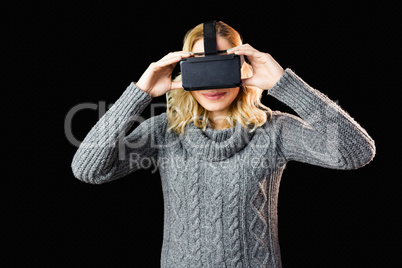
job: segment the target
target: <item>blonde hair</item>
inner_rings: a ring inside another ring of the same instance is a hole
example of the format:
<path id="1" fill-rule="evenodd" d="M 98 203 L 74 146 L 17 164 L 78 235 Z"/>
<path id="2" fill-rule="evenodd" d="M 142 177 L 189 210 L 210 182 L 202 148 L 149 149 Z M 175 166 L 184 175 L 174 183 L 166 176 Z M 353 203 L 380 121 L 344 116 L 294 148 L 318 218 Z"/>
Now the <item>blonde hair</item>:
<path id="1" fill-rule="evenodd" d="M 167 103 L 167 117 L 170 125 L 168 130 L 172 130 L 178 134 L 184 134 L 187 125 L 192 122 L 198 127 L 204 130 L 209 126 L 214 124 L 213 120 L 209 117 L 210 112 L 200 105 L 190 92 L 180 88 L 166 93 Z M 226 118 L 226 128 L 236 126 L 236 123 L 240 122 L 244 128 L 253 131 L 265 123 L 271 116 L 271 110 L 260 102 L 263 90 L 256 87 L 246 86 L 242 86 L 237 96 L 230 106 L 229 112 Z M 242 44 L 241 36 L 238 32 L 224 22 L 218 21 L 215 26 L 217 35 L 227 40 L 231 47 L 235 47 Z M 199 40 L 203 38 L 203 24 L 199 24 L 194 28 L 188 31 L 184 38 L 183 51 L 191 52 L 195 43 Z M 241 72 L 243 78 L 252 77 L 252 66 L 244 62 Z M 180 81 L 182 76 L 178 75 L 173 81 Z"/>

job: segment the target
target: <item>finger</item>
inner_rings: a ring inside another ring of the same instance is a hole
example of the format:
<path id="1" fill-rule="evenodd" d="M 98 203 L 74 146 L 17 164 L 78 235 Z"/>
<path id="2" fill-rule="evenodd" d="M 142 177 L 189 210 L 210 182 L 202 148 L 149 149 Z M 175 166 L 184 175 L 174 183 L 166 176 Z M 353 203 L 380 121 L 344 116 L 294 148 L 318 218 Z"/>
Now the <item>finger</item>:
<path id="1" fill-rule="evenodd" d="M 242 79 L 242 86 L 254 86 L 253 83 L 252 77 L 248 78 Z"/>
<path id="2" fill-rule="evenodd" d="M 161 60 L 155 63 L 155 66 L 160 67 L 164 67 L 174 64 L 174 65 L 182 59 L 182 56 L 176 56 L 174 57 L 165 59 L 161 59 Z"/>
<path id="3" fill-rule="evenodd" d="M 228 51 L 229 54 L 244 55 L 251 58 L 255 57 L 261 54 L 262 53 L 258 51 L 253 49 L 238 49 L 234 50 L 229 51 L 231 52 Z"/>
<path id="4" fill-rule="evenodd" d="M 233 53 L 234 51 L 241 50 L 248 50 L 259 51 L 255 49 L 251 46 L 252 45 L 246 44 L 238 46 L 228 49 L 228 51 L 227 49 L 228 53 Z"/>
<path id="5" fill-rule="evenodd" d="M 247 44 L 243 44 L 236 47 L 238 48 L 250 48 L 254 49 L 250 44 L 246 43 Z"/>
<path id="6" fill-rule="evenodd" d="M 255 55 L 260 54 L 262 53 L 258 51 L 253 49 L 237 49 L 239 50 L 235 50 L 234 53 L 238 55 L 254 56 Z"/>
<path id="7" fill-rule="evenodd" d="M 175 51 L 177 52 L 172 52 L 164 56 L 161 60 L 169 59 L 170 58 L 174 58 L 178 56 L 182 56 L 183 58 L 187 58 L 191 56 L 191 52 L 179 51 Z"/>
<path id="8" fill-rule="evenodd" d="M 178 61 L 179 61 L 184 58 L 188 58 L 191 57 L 191 53 L 187 52 L 173 52 L 175 53 L 170 53 L 157 62 L 156 61 L 155 66 L 161 67 L 165 67 L 169 65 L 172 65 L 174 68 Z"/>
<path id="9" fill-rule="evenodd" d="M 235 49 L 243 48 L 247 48 L 254 49 L 251 45 L 247 43 L 248 44 L 244 44 L 234 47 L 234 49 L 237 48 Z"/>

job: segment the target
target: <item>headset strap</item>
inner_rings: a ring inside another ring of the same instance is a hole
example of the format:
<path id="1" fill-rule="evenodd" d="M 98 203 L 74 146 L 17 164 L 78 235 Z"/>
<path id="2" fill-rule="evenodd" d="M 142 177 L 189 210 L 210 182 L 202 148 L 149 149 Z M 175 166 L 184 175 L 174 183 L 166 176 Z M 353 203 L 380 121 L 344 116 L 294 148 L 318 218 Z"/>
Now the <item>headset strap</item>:
<path id="1" fill-rule="evenodd" d="M 204 22 L 203 26 L 204 38 L 204 51 L 205 55 L 212 55 L 217 54 L 216 37 L 215 24 L 215 20 L 212 21 Z"/>

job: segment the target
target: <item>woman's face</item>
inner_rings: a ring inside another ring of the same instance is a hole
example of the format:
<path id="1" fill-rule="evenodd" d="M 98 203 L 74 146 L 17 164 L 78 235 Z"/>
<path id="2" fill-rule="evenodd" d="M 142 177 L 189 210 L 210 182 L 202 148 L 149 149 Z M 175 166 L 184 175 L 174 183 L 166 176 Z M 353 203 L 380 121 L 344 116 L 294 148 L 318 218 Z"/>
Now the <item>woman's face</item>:
<path id="1" fill-rule="evenodd" d="M 239 93 L 239 87 L 235 88 L 213 89 L 203 90 L 191 91 L 192 96 L 197 100 L 199 104 L 212 113 L 213 117 L 222 116 L 226 116 L 229 110 L 230 105 Z M 217 50 L 227 50 L 231 47 L 227 40 L 217 35 Z M 204 52 L 204 48 L 203 39 L 199 39 L 194 45 L 193 48 L 193 52 Z"/>

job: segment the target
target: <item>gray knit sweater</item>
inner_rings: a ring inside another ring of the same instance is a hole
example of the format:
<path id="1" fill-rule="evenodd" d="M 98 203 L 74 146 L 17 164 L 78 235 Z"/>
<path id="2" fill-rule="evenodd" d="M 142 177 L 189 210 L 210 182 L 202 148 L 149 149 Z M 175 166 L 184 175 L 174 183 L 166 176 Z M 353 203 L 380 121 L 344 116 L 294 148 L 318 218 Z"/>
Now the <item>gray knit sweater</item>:
<path id="1" fill-rule="evenodd" d="M 151 96 L 137 88 L 134 83 L 130 84 L 123 94 L 89 132 L 77 151 L 72 162 L 73 173 L 79 179 L 87 183 L 100 184 L 120 178 L 140 168 L 148 168 L 151 162 L 156 163 L 161 175 L 164 200 L 164 232 L 161 256 L 161 267 L 168 268 L 191 267 L 281 267 L 280 251 L 277 226 L 277 204 L 280 179 L 287 162 L 292 160 L 335 169 L 355 169 L 363 166 L 372 160 L 375 154 L 374 142 L 362 127 L 338 106 L 323 94 L 309 86 L 290 69 L 286 69 L 282 77 L 267 93 L 291 107 L 300 117 L 274 111 L 271 120 L 250 134 L 239 123 L 234 128 L 221 130 L 208 129 L 203 131 L 190 123 L 184 136 L 167 131 L 168 123 L 165 112 L 144 121 L 130 133 L 125 133 L 133 124 L 135 119 L 151 101 Z"/>

